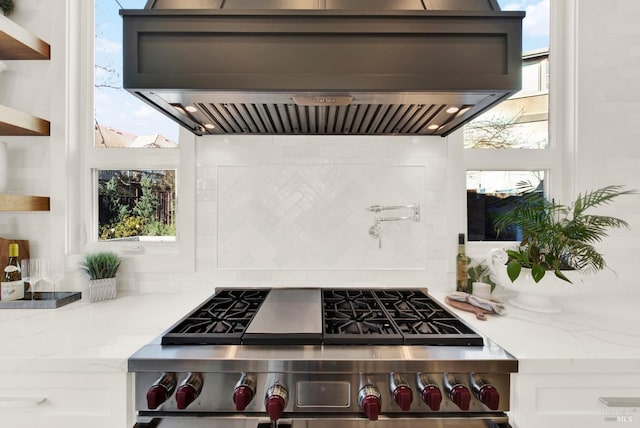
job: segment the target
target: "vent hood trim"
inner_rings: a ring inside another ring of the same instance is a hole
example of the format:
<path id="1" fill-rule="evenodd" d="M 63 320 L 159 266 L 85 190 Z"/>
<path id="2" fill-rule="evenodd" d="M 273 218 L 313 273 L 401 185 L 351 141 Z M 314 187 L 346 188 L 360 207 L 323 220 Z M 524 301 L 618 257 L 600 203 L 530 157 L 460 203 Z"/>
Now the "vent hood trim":
<path id="1" fill-rule="evenodd" d="M 124 25 L 124 88 L 197 135 L 238 134 L 421 135 L 447 135 L 484 111 L 521 89 L 521 41 L 523 12 L 442 11 L 316 11 L 170 10 L 122 10 Z M 348 105 L 331 105 L 331 98 L 350 101 Z M 316 99 L 320 102 L 295 103 L 301 99 Z"/>

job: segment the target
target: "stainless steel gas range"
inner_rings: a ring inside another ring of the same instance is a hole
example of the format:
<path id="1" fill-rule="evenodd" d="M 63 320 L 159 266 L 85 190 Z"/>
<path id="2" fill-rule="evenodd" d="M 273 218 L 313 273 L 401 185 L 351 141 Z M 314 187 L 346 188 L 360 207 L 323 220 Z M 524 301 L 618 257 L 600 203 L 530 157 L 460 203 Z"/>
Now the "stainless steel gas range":
<path id="1" fill-rule="evenodd" d="M 510 374 L 517 371 L 517 360 L 490 340 L 478 334 L 428 295 L 425 289 L 226 289 L 218 292 L 178 322 L 164 334 L 135 353 L 129 360 L 129 371 L 135 373 L 135 405 L 138 428 L 204 427 L 245 428 L 276 426 L 299 428 L 420 427 L 462 428 L 510 426 L 505 412 L 509 410 Z"/>

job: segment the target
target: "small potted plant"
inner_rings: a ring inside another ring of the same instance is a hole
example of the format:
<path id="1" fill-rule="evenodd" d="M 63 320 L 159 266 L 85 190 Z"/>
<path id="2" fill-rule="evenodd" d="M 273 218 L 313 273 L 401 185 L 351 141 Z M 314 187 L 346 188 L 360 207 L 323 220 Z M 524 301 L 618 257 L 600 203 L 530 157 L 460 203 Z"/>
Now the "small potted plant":
<path id="1" fill-rule="evenodd" d="M 0 0 L 0 9 L 3 13 L 6 16 L 10 15 L 13 11 L 15 6 L 13 0 Z"/>
<path id="2" fill-rule="evenodd" d="M 495 220 L 496 229 L 498 233 L 509 227 L 519 227 L 522 232 L 522 238 L 516 250 L 507 250 L 508 257 L 507 272 L 512 282 L 517 279 L 523 268 L 529 268 L 534 282 L 539 282 L 547 271 L 552 271 L 560 279 L 571 282 L 564 274 L 563 270 L 577 270 L 585 272 L 594 272 L 604 269 L 606 264 L 602 255 L 596 249 L 594 244 L 602 241 L 609 229 L 628 228 L 628 223 L 618 218 L 587 213 L 587 210 L 608 204 L 621 195 L 635 194 L 635 190 L 625 190 L 620 186 L 608 186 L 579 195 L 571 205 L 563 205 L 546 199 L 527 183 L 520 186 L 524 191 L 522 198 L 512 210 L 496 215 Z"/>
<path id="3" fill-rule="evenodd" d="M 116 274 L 121 264 L 121 260 L 114 252 L 99 252 L 86 255 L 82 263 L 81 267 L 89 276 L 89 298 L 91 302 L 116 298 Z"/>

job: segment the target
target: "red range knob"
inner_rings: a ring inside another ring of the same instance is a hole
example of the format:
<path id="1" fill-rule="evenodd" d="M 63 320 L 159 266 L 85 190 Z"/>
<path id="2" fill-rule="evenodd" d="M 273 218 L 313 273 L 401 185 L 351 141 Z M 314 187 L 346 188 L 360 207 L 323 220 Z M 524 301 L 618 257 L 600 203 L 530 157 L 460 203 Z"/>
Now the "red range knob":
<path id="1" fill-rule="evenodd" d="M 271 421 L 277 421 L 281 417 L 283 412 L 286 405 L 284 398 L 278 395 L 273 395 L 268 397 L 265 401 L 265 407 Z"/>
<path id="2" fill-rule="evenodd" d="M 157 408 L 168 399 L 167 389 L 159 385 L 154 385 L 150 387 L 146 395 L 148 408 L 152 410 Z"/>
<path id="3" fill-rule="evenodd" d="M 238 386 L 234 391 L 233 396 L 233 400 L 235 407 L 237 411 L 244 411 L 247 405 L 252 401 L 254 394 L 253 390 L 250 387 L 242 385 L 244 386 Z"/>
<path id="4" fill-rule="evenodd" d="M 365 415 L 372 421 L 377 421 L 378 417 L 381 410 L 381 403 L 379 398 L 373 395 L 368 395 L 362 399 L 361 403 L 361 407 Z"/>
<path id="5" fill-rule="evenodd" d="M 440 405 L 442 400 L 442 394 L 440 390 L 437 386 L 433 385 L 427 385 L 422 392 L 422 399 L 426 405 L 434 411 L 438 411 L 440 409 Z"/>
<path id="6" fill-rule="evenodd" d="M 494 410 L 498 410 L 500 397 L 498 392 L 495 387 L 489 384 L 484 384 L 480 389 L 478 393 L 478 397 L 481 402 L 486 405 L 489 409 Z"/>
<path id="7" fill-rule="evenodd" d="M 453 402 L 462 410 L 468 410 L 470 405 L 471 395 L 469 391 L 465 386 L 461 385 L 457 385 L 453 387 L 450 393 L 450 397 Z"/>
<path id="8" fill-rule="evenodd" d="M 404 386 L 398 386 L 393 392 L 393 399 L 404 412 L 410 410 L 410 407 L 413 400 L 413 395 L 412 391 L 409 387 L 402 385 Z"/>
<path id="9" fill-rule="evenodd" d="M 182 410 L 187 408 L 190 404 L 194 402 L 197 397 L 197 394 L 194 388 L 190 385 L 181 385 L 176 392 L 176 396 L 177 408 Z"/>

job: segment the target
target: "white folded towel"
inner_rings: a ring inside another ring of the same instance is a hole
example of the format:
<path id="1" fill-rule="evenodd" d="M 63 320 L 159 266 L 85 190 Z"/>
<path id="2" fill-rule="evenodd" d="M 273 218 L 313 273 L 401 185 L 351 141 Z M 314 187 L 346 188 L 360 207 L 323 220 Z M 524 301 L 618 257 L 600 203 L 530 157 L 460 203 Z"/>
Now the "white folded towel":
<path id="1" fill-rule="evenodd" d="M 462 292 L 454 292 L 448 295 L 448 297 L 453 300 L 470 303 L 471 304 L 482 309 L 501 315 L 506 313 L 506 307 L 500 303 Z"/>

